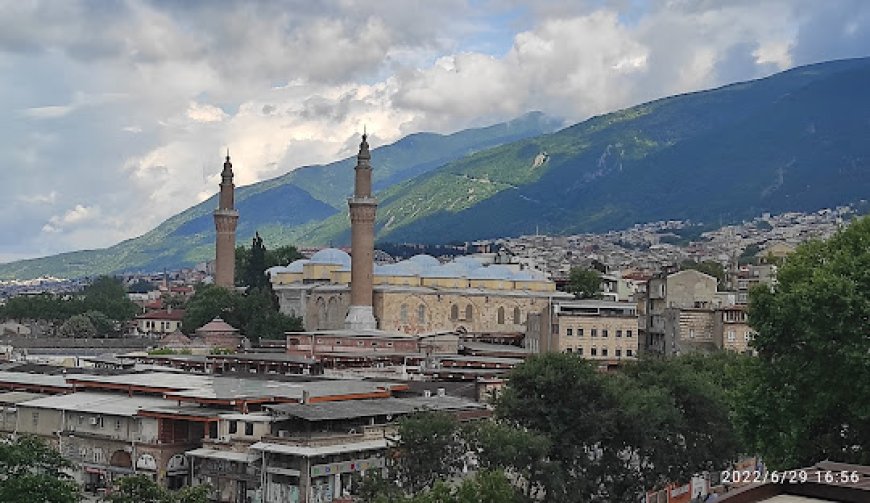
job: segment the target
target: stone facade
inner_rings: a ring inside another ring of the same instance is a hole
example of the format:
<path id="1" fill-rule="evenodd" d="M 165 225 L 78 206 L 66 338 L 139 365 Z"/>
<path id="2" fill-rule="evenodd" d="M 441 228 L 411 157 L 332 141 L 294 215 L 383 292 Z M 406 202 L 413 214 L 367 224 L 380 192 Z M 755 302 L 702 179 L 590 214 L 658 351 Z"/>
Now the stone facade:
<path id="1" fill-rule="evenodd" d="M 528 292 L 512 292 L 477 290 L 441 290 L 410 288 L 375 288 L 373 297 L 374 315 L 379 321 L 379 328 L 386 331 L 410 334 L 420 334 L 447 331 L 475 333 L 510 332 L 525 333 L 528 314 L 546 309 L 551 296 Z M 347 287 L 330 286 L 310 290 L 306 295 L 305 330 L 336 330 L 344 328 L 343 323 L 350 304 L 350 293 Z"/>
<path id="2" fill-rule="evenodd" d="M 755 331 L 748 325 L 747 313 L 744 306 L 732 306 L 717 310 L 715 334 L 715 342 L 716 346 L 722 349 L 743 353 L 752 351 L 749 344 L 753 337 Z"/>

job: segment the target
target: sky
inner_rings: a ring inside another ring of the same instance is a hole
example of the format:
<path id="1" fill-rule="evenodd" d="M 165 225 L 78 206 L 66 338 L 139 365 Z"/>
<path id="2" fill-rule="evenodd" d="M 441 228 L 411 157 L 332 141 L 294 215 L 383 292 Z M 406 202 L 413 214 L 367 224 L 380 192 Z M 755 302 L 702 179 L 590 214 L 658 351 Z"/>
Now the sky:
<path id="1" fill-rule="evenodd" d="M 281 175 L 299 166 L 330 162 L 353 154 L 364 126 L 374 147 L 420 131 L 448 132 L 508 120 L 534 109 L 571 123 L 656 98 L 764 76 L 796 66 L 833 59 L 870 56 L 870 0 L 536 0 L 423 0 L 152 1 L 0 0 L 0 174 L 0 262 L 110 245 L 146 232 L 167 218 L 215 194 L 226 149 L 230 148 L 238 186 Z"/>

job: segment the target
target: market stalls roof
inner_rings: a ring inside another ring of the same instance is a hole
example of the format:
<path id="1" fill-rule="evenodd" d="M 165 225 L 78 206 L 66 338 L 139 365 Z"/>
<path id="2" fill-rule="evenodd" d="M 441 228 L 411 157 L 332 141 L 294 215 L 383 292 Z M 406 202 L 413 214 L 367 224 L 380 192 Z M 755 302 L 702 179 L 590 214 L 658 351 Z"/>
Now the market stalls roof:
<path id="1" fill-rule="evenodd" d="M 420 411 L 455 411 L 478 410 L 487 409 L 484 404 L 470 401 L 462 398 L 446 396 L 391 398 L 308 404 L 300 404 L 292 403 L 266 406 L 279 414 L 298 418 L 308 421 L 320 421 L 350 419 L 363 417 L 384 416 L 395 416 L 409 414 Z"/>

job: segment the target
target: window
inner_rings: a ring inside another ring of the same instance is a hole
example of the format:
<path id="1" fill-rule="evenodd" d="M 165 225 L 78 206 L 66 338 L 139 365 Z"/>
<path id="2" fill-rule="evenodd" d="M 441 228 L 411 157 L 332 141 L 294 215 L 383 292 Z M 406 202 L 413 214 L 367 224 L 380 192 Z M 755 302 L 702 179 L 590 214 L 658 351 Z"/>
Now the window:
<path id="1" fill-rule="evenodd" d="M 254 423 L 252 422 L 245 422 L 245 435 L 248 436 L 252 436 L 254 433 Z"/>
<path id="2" fill-rule="evenodd" d="M 521 324 L 521 312 L 519 307 L 515 307 L 513 311 L 513 323 L 516 324 Z"/>
<path id="3" fill-rule="evenodd" d="M 116 418 L 118 419 L 115 419 L 115 428 L 116 430 L 120 430 L 122 425 L 122 422 L 120 418 Z"/>
<path id="4" fill-rule="evenodd" d="M 745 341 L 748 342 L 752 340 L 753 336 L 752 332 L 748 331 L 746 331 L 744 335 Z"/>
<path id="5" fill-rule="evenodd" d="M 597 348 L 591 348 L 590 354 L 592 355 L 590 356 L 597 356 Z"/>
<path id="6" fill-rule="evenodd" d="M 736 336 L 735 331 L 731 330 L 729 330 L 727 336 L 729 342 L 733 342 L 736 340 Z"/>
<path id="7" fill-rule="evenodd" d="M 237 421 L 233 420 L 229 422 L 229 434 L 236 434 L 238 430 L 238 426 Z"/>
<path id="8" fill-rule="evenodd" d="M 616 349 L 615 351 L 615 355 L 616 357 L 620 357 L 622 356 L 622 352 L 621 349 Z"/>
<path id="9" fill-rule="evenodd" d="M 568 353 L 572 353 L 572 347 L 571 349 L 570 347 L 566 349 L 567 354 Z"/>
<path id="10" fill-rule="evenodd" d="M 425 324 L 426 314 L 425 306 L 422 304 L 418 306 L 418 311 L 417 315 L 419 324 Z"/>
<path id="11" fill-rule="evenodd" d="M 577 336 L 579 337 L 583 337 L 584 335 L 584 329 L 582 328 L 578 328 L 577 331 Z"/>
<path id="12" fill-rule="evenodd" d="M 573 331 L 572 328 L 567 328 L 566 330 L 566 334 L 567 336 L 571 336 L 573 335 Z"/>
<path id="13" fill-rule="evenodd" d="M 602 348 L 601 353 L 602 356 L 608 356 L 608 349 L 606 348 Z"/>
<path id="14" fill-rule="evenodd" d="M 82 425 L 84 422 L 84 416 L 82 415 L 78 415 L 77 420 L 78 425 Z"/>
<path id="15" fill-rule="evenodd" d="M 597 329 L 593 328 L 592 330 L 591 328 L 591 337 L 597 337 Z"/>
<path id="16" fill-rule="evenodd" d="M 408 324 L 408 308 L 407 304 L 402 304 L 400 307 L 400 322 L 404 324 Z"/>
<path id="17" fill-rule="evenodd" d="M 607 329 L 603 329 L 602 332 L 602 337 L 606 338 L 607 336 L 608 338 L 608 331 Z"/>
<path id="18" fill-rule="evenodd" d="M 37 412 L 32 412 L 32 420 L 33 426 L 37 426 L 39 421 L 39 413 Z"/>
<path id="19" fill-rule="evenodd" d="M 690 338 L 694 338 L 695 337 L 695 333 L 694 329 L 690 329 L 689 332 L 689 336 Z"/>
<path id="20" fill-rule="evenodd" d="M 505 312 L 504 307 L 499 307 L 497 311 L 497 323 L 502 326 L 505 322 Z"/>
<path id="21" fill-rule="evenodd" d="M 631 357 L 633 356 L 633 351 L 631 349 L 627 349 L 626 352 L 626 356 Z"/>
<path id="22" fill-rule="evenodd" d="M 451 306 L 451 310 L 450 319 L 453 320 L 457 320 L 459 317 L 459 310 L 458 306 L 454 304 L 454 305 Z"/>
<path id="23" fill-rule="evenodd" d="M 618 330 L 620 329 L 616 330 L 616 336 L 617 338 L 621 338 L 622 336 L 622 330 Z"/>
<path id="24" fill-rule="evenodd" d="M 465 319 L 468 321 L 472 321 L 473 317 L 473 309 L 471 304 L 466 305 L 465 314 Z"/>
<path id="25" fill-rule="evenodd" d="M 632 331 L 633 330 L 626 330 L 626 332 L 625 333 L 627 338 L 631 338 L 633 336 Z"/>
<path id="26" fill-rule="evenodd" d="M 581 356 L 583 355 L 583 349 L 582 347 L 578 347 L 577 350 L 577 354 Z"/>

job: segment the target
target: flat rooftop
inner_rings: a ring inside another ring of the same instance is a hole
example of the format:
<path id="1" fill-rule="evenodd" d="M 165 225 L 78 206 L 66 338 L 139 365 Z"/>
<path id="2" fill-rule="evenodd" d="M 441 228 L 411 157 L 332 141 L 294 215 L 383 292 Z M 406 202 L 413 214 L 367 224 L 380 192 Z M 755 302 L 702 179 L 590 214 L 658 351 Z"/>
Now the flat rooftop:
<path id="1" fill-rule="evenodd" d="M 130 396 L 113 393 L 77 392 L 69 394 L 57 395 L 20 403 L 19 406 L 76 412 L 80 412 L 121 416 L 135 416 L 142 408 L 166 406 L 168 402 L 161 398 L 138 396 Z"/>
<path id="2" fill-rule="evenodd" d="M 369 400 L 358 400 L 309 404 L 283 404 L 266 406 L 270 409 L 282 415 L 299 418 L 308 421 L 337 420 L 379 416 L 409 414 L 420 411 L 445 411 L 486 409 L 485 405 L 458 397 L 442 396 L 426 397 L 388 398 Z"/>

